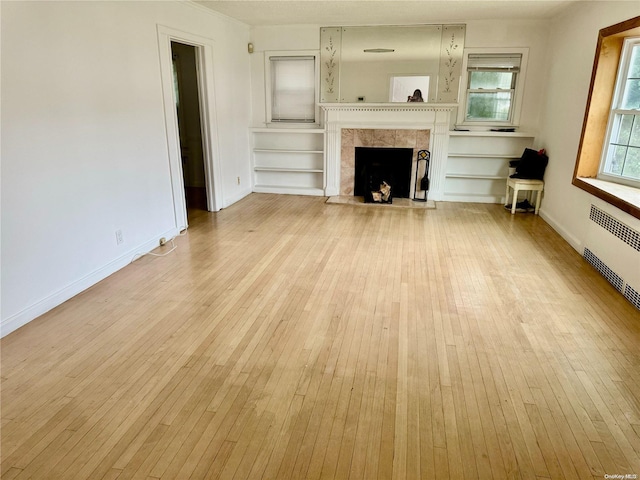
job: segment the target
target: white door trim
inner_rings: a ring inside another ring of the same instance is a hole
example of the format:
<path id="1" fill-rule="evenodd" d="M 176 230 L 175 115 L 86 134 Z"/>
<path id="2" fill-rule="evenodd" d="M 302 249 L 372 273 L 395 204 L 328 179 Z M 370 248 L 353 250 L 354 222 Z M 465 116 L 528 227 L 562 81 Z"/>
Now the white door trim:
<path id="1" fill-rule="evenodd" d="M 207 191 L 207 207 L 209 211 L 218 211 L 222 206 L 222 187 L 220 182 L 221 176 L 218 147 L 218 131 L 216 113 L 213 60 L 214 40 L 158 24 L 158 39 L 167 143 L 176 228 L 180 231 L 187 227 L 187 219 L 182 166 L 173 81 L 172 66 L 171 41 L 175 41 L 196 47 L 196 60 L 199 94 L 205 177 Z"/>

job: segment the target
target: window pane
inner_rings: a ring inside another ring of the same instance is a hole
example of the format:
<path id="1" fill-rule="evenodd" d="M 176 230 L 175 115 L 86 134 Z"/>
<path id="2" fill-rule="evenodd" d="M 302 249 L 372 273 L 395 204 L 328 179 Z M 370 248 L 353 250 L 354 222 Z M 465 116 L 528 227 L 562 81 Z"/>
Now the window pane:
<path id="1" fill-rule="evenodd" d="M 632 127 L 630 139 L 628 143 L 630 146 L 640 147 L 640 115 L 633 115 L 633 127 Z"/>
<path id="2" fill-rule="evenodd" d="M 640 45 L 636 45 L 631 48 L 629 67 L 626 77 L 626 83 L 624 90 L 621 106 L 622 109 L 640 109 Z"/>
<path id="3" fill-rule="evenodd" d="M 621 108 L 627 110 L 640 109 L 640 79 L 628 79 L 627 82 L 623 97 Z"/>
<path id="4" fill-rule="evenodd" d="M 614 124 L 611 136 L 611 143 L 623 145 L 628 145 L 629 143 L 634 116 L 635 115 L 616 115 L 614 120 Z"/>
<path id="5" fill-rule="evenodd" d="M 472 71 L 470 74 L 470 82 L 469 89 L 512 89 L 512 82 L 515 74 L 512 72 L 484 71 Z"/>
<path id="6" fill-rule="evenodd" d="M 487 120 L 508 121 L 511 102 L 511 92 L 493 92 L 485 93 L 471 92 L 468 97 L 467 108 L 467 119 L 472 120 Z"/>
<path id="7" fill-rule="evenodd" d="M 628 78 L 636 78 L 636 79 L 640 78 L 640 45 L 633 46 L 631 57 Z"/>
<path id="8" fill-rule="evenodd" d="M 626 158 L 624 164 L 622 175 L 636 179 L 640 180 L 640 148 L 629 147 L 626 154 Z"/>
<path id="9" fill-rule="evenodd" d="M 610 163 L 608 167 L 607 172 L 612 174 L 619 175 L 622 173 L 622 169 L 624 165 L 625 158 L 627 150 L 627 146 L 611 146 L 610 152 L 611 158 Z"/>

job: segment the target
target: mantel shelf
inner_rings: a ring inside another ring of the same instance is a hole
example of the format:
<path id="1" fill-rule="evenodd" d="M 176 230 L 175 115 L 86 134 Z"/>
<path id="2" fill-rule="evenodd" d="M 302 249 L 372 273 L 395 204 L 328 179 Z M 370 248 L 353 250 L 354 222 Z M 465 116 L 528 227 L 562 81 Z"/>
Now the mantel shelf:
<path id="1" fill-rule="evenodd" d="M 457 104 L 448 103 L 408 102 L 406 103 L 399 102 L 395 103 L 320 103 L 319 106 L 326 111 L 357 111 L 361 112 L 376 111 L 441 111 L 450 112 L 459 105 Z"/>

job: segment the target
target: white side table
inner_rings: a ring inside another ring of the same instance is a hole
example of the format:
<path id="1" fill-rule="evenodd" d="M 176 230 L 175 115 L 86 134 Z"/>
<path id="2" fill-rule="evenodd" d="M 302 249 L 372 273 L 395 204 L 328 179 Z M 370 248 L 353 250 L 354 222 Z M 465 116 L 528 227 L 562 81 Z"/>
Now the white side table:
<path id="1" fill-rule="evenodd" d="M 541 194 L 544 188 L 544 182 L 540 180 L 513 178 L 508 177 L 507 180 L 506 190 L 505 205 L 509 205 L 509 188 L 513 189 L 513 197 L 512 201 L 511 214 L 515 214 L 518 195 L 519 191 L 536 191 L 535 214 L 538 215 L 541 199 Z"/>

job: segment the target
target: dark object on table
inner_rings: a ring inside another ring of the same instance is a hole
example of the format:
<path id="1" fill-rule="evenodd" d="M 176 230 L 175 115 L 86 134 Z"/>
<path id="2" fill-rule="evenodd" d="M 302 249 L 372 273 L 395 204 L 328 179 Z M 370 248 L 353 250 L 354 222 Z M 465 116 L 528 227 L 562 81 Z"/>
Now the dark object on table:
<path id="1" fill-rule="evenodd" d="M 544 149 L 539 151 L 527 148 L 526 147 L 521 157 L 516 166 L 516 170 L 515 174 L 511 175 L 511 178 L 529 179 L 542 180 L 544 175 L 545 170 L 548 164 L 548 157 L 546 154 Z"/>

